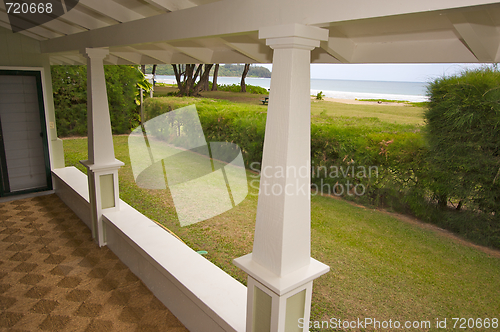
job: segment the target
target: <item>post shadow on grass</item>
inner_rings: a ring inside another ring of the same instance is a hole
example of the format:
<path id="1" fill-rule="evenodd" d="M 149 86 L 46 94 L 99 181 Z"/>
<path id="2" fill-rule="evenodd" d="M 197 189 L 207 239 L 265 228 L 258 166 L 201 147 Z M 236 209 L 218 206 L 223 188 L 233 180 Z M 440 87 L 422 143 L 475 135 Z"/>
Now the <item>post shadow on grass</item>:
<path id="1" fill-rule="evenodd" d="M 243 201 L 249 192 L 243 158 L 241 150 L 236 144 L 224 142 L 206 142 L 195 105 L 191 105 L 158 116 L 133 130 L 128 139 L 131 163 L 135 181 L 138 186 L 145 189 L 169 189 L 172 196 L 181 226 L 187 226 L 213 217 L 231 209 Z"/>

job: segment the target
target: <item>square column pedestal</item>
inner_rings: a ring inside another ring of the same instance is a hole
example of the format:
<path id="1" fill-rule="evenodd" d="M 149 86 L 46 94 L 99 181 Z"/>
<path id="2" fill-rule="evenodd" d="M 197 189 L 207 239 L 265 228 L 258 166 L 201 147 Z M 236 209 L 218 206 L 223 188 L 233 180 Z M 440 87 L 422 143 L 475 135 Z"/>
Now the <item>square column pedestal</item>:
<path id="1" fill-rule="evenodd" d="M 80 162 L 88 169 L 89 200 L 90 200 L 92 223 L 92 235 L 100 247 L 106 245 L 106 234 L 102 219 L 103 210 L 111 211 L 119 210 L 119 201 L 118 169 L 125 164 L 115 158 L 115 162 L 107 165 L 98 165 L 90 164 L 88 160 Z"/>
<path id="2" fill-rule="evenodd" d="M 247 313 L 246 332 L 269 332 L 273 331 L 288 332 L 307 332 L 310 314 L 313 280 L 330 271 L 328 266 L 312 258 L 310 260 L 310 264 L 283 277 L 279 277 L 252 260 L 252 253 L 234 260 L 235 265 L 248 274 Z"/>
<path id="3" fill-rule="evenodd" d="M 320 45 L 320 41 L 328 39 L 328 30 L 304 25 L 293 24 L 263 28 L 259 32 L 259 38 L 266 39 L 266 44 L 273 49 L 273 66 L 265 135 L 253 250 L 251 254 L 236 259 L 233 263 L 248 274 L 247 313 L 246 332 L 303 332 L 308 331 L 313 280 L 323 274 L 329 271 L 329 267 L 311 258 L 310 233 L 311 218 L 310 165 L 310 68 L 311 50 Z"/>

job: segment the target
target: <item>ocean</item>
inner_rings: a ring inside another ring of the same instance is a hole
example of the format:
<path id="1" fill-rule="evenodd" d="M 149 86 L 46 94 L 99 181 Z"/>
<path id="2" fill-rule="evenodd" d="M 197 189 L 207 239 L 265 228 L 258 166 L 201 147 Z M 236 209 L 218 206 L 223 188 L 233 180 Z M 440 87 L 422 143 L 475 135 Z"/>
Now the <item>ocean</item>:
<path id="1" fill-rule="evenodd" d="M 321 91 L 327 97 L 345 99 L 375 99 L 402 100 L 416 102 L 427 101 L 428 99 L 426 95 L 427 83 L 421 82 L 401 82 L 379 81 L 343 80 L 317 79 L 311 79 L 311 95 L 315 95 Z M 256 78 L 246 77 L 246 83 L 248 84 L 262 87 L 268 89 L 270 88 L 270 78 Z M 228 85 L 240 83 L 241 78 L 237 77 L 218 77 L 218 84 L 223 84 Z M 157 75 L 156 81 L 166 83 L 175 83 L 175 76 Z"/>

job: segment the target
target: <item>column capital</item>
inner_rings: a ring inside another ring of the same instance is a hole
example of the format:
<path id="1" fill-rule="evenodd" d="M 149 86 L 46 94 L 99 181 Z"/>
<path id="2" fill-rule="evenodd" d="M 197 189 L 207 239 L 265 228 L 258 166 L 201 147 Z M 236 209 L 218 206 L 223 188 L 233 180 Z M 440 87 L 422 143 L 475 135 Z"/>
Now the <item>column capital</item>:
<path id="1" fill-rule="evenodd" d="M 266 39 L 266 44 L 274 49 L 279 48 L 301 48 L 310 50 L 320 46 L 320 41 L 324 41 L 328 40 L 328 30 L 316 27 L 297 24 L 290 24 L 284 25 L 266 27 L 259 30 L 259 39 Z"/>
<path id="2" fill-rule="evenodd" d="M 98 48 L 86 48 L 81 51 L 82 56 L 83 55 L 89 59 L 103 59 L 109 54 L 109 50 L 108 49 Z"/>

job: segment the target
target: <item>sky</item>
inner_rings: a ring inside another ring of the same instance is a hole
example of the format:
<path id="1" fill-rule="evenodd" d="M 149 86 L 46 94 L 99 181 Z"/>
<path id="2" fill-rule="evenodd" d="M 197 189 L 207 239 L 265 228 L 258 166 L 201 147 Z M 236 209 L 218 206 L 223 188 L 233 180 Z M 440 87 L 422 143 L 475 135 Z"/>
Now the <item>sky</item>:
<path id="1" fill-rule="evenodd" d="M 459 73 L 465 69 L 479 68 L 483 64 L 311 64 L 311 78 L 316 79 L 360 80 L 379 81 L 393 81 L 416 82 L 427 82 L 439 77 L 452 75 Z M 262 65 L 272 70 L 272 64 Z"/>

